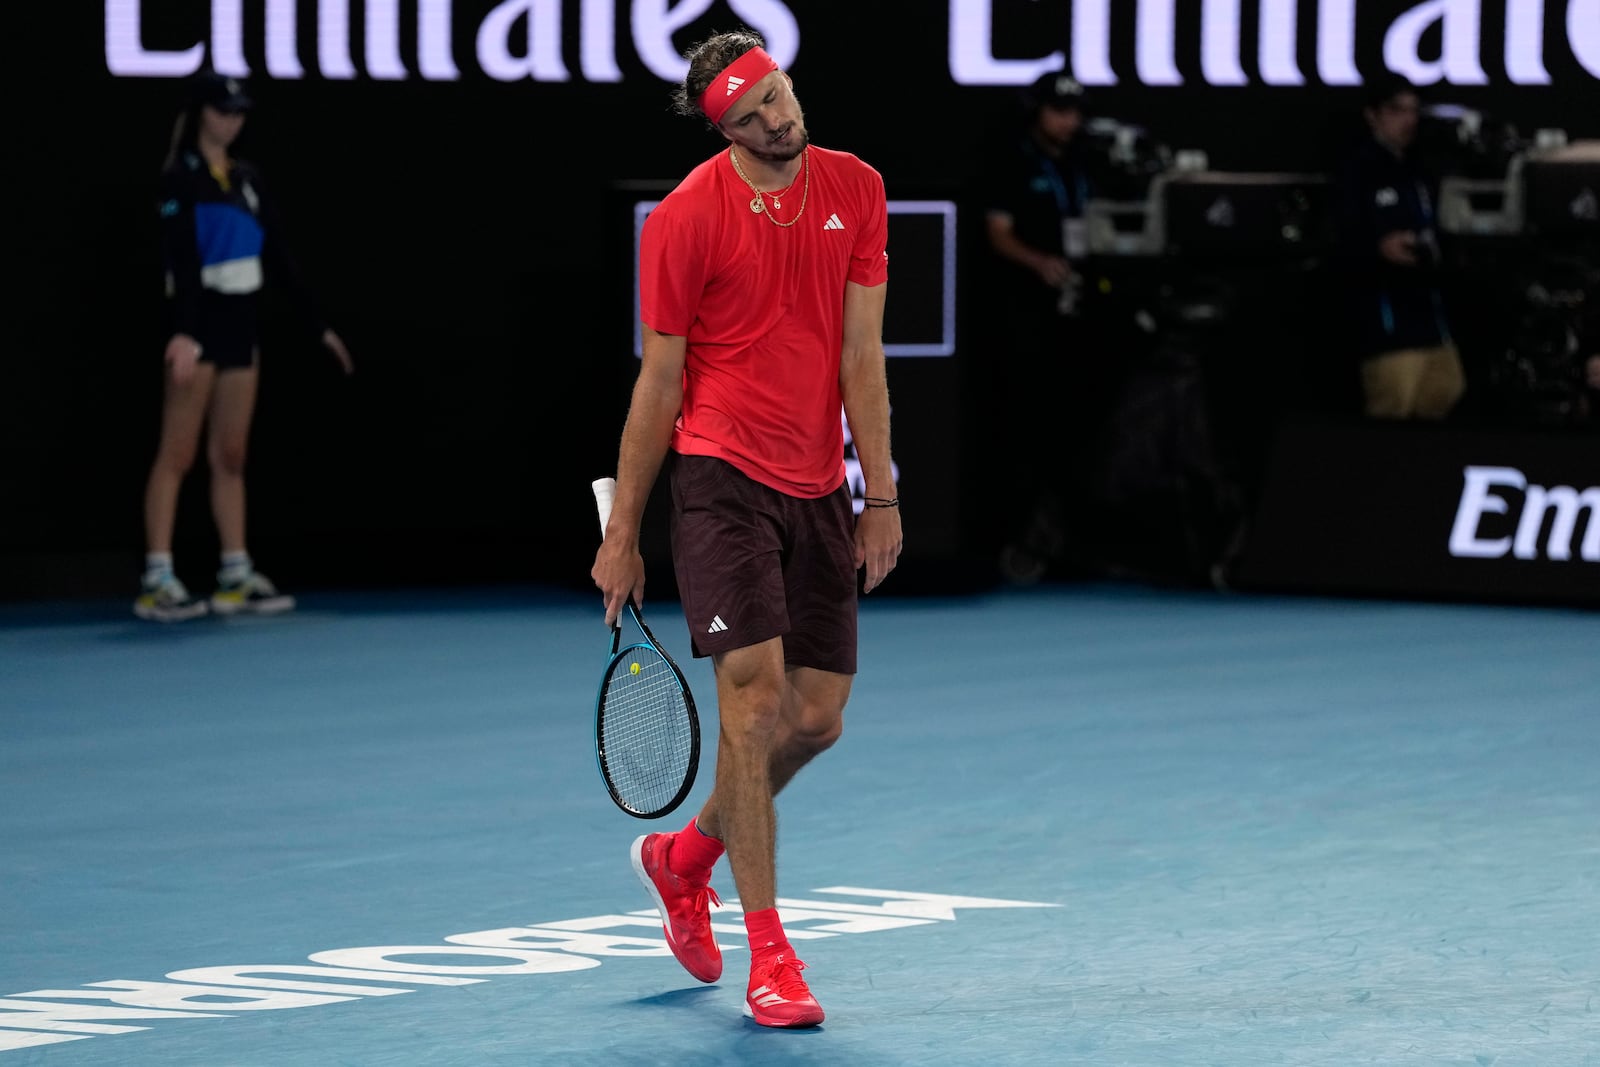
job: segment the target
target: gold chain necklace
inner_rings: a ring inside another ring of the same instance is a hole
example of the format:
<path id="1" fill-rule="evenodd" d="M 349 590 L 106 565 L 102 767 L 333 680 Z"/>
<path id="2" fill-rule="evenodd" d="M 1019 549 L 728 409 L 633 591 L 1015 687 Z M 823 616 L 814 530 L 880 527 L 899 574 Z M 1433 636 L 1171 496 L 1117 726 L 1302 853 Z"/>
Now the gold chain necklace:
<path id="1" fill-rule="evenodd" d="M 754 213 L 765 214 L 772 223 L 781 227 L 791 227 L 797 222 L 805 210 L 809 189 L 809 148 L 802 150 L 802 172 L 804 180 L 802 187 L 802 200 L 794 218 L 787 222 L 783 222 L 775 218 L 766 208 L 761 191 L 745 173 L 732 146 L 730 146 L 729 153 L 734 169 L 756 195 L 750 200 L 750 210 Z M 776 195 L 773 206 L 778 207 Z M 782 192 L 788 193 L 788 188 Z"/>
<path id="2" fill-rule="evenodd" d="M 774 210 L 781 209 L 781 196 L 788 194 L 799 179 L 798 174 L 796 179 L 792 180 L 790 185 L 781 190 L 773 192 L 767 192 L 764 194 L 772 199 L 772 205 Z"/>

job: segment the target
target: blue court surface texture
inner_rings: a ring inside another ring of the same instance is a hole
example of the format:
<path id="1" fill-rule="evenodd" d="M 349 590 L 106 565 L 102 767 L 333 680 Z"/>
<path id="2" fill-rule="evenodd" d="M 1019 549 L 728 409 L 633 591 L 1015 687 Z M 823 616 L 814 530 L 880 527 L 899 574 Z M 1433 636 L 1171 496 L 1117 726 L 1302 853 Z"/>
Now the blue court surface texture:
<path id="1" fill-rule="evenodd" d="M 709 664 L 692 660 L 676 602 L 647 604 L 647 618 L 685 667 L 708 729 L 706 757 L 689 803 L 659 823 L 632 819 L 610 803 L 592 757 L 592 704 L 608 638 L 596 596 L 537 589 L 311 595 L 292 616 L 159 626 L 125 617 L 127 605 L 10 605 L 0 615 L 0 1065 L 305 1065 L 725 1064 L 1426 1065 L 1570 1067 L 1600 1064 L 1600 617 L 1583 610 L 1264 597 L 1111 584 L 998 591 L 968 598 L 867 598 L 862 607 L 862 664 L 841 743 L 805 770 L 779 801 L 779 906 L 828 1021 L 817 1031 L 767 1031 L 740 1016 L 748 957 L 732 879 L 718 866 L 727 972 L 717 985 L 700 985 L 673 961 L 627 856 L 635 834 L 682 826 L 710 790 L 717 718 Z"/>

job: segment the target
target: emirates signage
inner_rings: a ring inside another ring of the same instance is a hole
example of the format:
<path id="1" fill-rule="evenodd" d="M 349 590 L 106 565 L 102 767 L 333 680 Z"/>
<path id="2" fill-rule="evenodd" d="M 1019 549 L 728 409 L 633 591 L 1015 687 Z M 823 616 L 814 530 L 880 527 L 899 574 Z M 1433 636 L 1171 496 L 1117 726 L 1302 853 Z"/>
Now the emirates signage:
<path id="1" fill-rule="evenodd" d="M 1600 565 L 1600 487 L 1540 486 L 1515 466 L 1469 465 L 1463 469 L 1463 489 L 1450 532 L 1449 555 L 1465 559 L 1574 560 Z M 1497 520 L 1502 529 L 1487 533 Z"/>
<path id="2" fill-rule="evenodd" d="M 1199 0 L 1199 35 L 1178 35 L 1180 0 L 1116 0 L 1119 19 L 1113 20 L 1113 0 L 1064 0 L 1059 4 L 1062 35 L 1071 48 L 1032 55 L 1001 55 L 996 42 L 1016 37 L 1023 18 L 1031 28 L 1040 16 L 1033 0 L 950 0 L 947 6 L 949 76 L 965 86 L 1026 84 L 1047 70 L 1064 69 L 1086 85 L 1179 86 L 1196 79 L 1213 86 L 1360 85 L 1357 41 L 1380 40 L 1383 66 L 1423 85 L 1552 85 L 1552 67 L 1600 81 L 1600 0 L 1523 0 L 1491 6 L 1479 0 L 1425 0 L 1393 14 L 1358 13 L 1356 0 Z M 215 0 L 179 42 L 153 43 L 148 23 L 156 14 L 171 19 L 158 0 L 105 0 L 105 59 L 111 74 L 127 77 L 184 77 L 205 66 L 239 77 L 452 81 L 462 78 L 468 65 L 498 81 L 615 83 L 626 80 L 624 61 L 668 82 L 680 81 L 685 69 L 676 35 L 709 13 L 711 0 L 516 0 L 470 5 L 451 0 L 317 0 L 314 19 L 301 19 L 301 0 Z M 791 65 L 801 49 L 801 26 L 794 10 L 781 0 L 726 0 L 732 19 L 761 31 L 779 64 Z M 1131 70 L 1114 63 L 1131 46 Z M 246 56 L 261 56 L 258 70 Z M 918 9 L 918 21 L 934 12 Z"/>
<path id="3" fill-rule="evenodd" d="M 1486 430 L 1382 423 L 1319 423 L 1308 420 L 1281 428 L 1239 576 L 1240 585 L 1260 588 L 1395 594 L 1600 605 L 1600 428 Z"/>

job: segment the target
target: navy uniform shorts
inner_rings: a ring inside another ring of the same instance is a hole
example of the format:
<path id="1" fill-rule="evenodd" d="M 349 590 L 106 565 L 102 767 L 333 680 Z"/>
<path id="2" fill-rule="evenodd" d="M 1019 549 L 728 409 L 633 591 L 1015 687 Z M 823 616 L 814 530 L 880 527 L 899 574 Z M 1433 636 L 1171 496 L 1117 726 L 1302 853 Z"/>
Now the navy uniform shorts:
<path id="1" fill-rule="evenodd" d="M 711 656 L 781 636 L 786 666 L 814 668 L 841 674 L 855 674 L 857 661 L 857 570 L 854 560 L 854 511 L 846 485 L 818 499 L 797 498 L 758 483 L 725 461 L 711 457 L 671 454 L 671 541 L 678 588 L 696 657 Z"/>
<path id="2" fill-rule="evenodd" d="M 224 294 L 204 290 L 200 296 L 197 320 L 194 325 L 195 338 L 202 346 L 201 362 L 213 364 L 218 371 L 249 368 L 256 364 L 259 339 L 259 315 L 257 294 Z M 176 326 L 170 323 L 168 337 Z"/>

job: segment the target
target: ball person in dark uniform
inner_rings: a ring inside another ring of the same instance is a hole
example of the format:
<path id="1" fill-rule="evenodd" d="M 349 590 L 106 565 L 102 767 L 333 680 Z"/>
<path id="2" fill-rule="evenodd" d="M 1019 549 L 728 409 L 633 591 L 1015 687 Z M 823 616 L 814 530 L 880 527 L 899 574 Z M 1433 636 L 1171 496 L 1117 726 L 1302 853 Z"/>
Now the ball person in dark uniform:
<path id="1" fill-rule="evenodd" d="M 254 568 L 246 543 L 244 467 L 257 390 L 259 295 L 268 277 L 288 291 L 310 336 L 318 338 L 349 375 L 354 367 L 341 338 L 321 321 L 285 250 L 273 213 L 273 202 L 257 167 L 230 154 L 252 103 L 239 81 L 207 71 L 193 79 L 191 100 L 177 118 L 161 181 L 160 213 L 170 321 L 165 353 L 165 382 L 159 446 L 145 486 L 146 565 L 134 611 L 142 618 L 173 622 L 207 613 L 281 612 L 295 604 Z M 211 504 L 222 550 L 216 590 L 208 602 L 193 597 L 176 575 L 171 550 L 180 488 L 196 458 L 202 436 L 207 440 Z"/>

